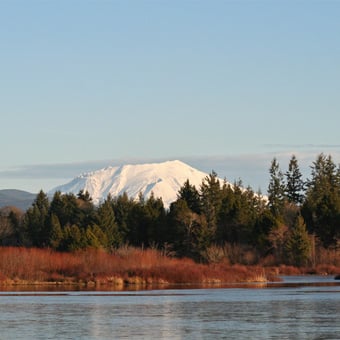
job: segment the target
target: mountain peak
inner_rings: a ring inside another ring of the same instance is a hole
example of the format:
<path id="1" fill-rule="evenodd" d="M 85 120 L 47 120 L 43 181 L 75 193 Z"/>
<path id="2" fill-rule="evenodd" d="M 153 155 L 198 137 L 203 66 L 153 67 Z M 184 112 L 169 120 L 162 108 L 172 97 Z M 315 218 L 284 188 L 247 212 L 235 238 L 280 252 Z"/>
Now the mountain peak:
<path id="1" fill-rule="evenodd" d="M 65 184 L 57 187 L 50 191 L 49 194 L 59 191 L 63 193 L 71 193 L 78 194 L 80 190 L 88 191 L 92 198 L 94 203 L 98 204 L 107 198 L 109 193 L 113 197 L 119 196 L 125 193 L 130 197 L 136 199 L 140 193 L 147 199 L 153 193 L 156 198 L 162 198 L 165 207 L 168 208 L 172 202 L 176 201 L 178 192 L 186 180 L 187 180 L 198 189 L 203 180 L 208 174 L 193 168 L 179 160 L 172 160 L 159 163 L 150 163 L 134 165 L 130 164 L 113 167 L 111 166 L 88 173 L 84 173 Z"/>

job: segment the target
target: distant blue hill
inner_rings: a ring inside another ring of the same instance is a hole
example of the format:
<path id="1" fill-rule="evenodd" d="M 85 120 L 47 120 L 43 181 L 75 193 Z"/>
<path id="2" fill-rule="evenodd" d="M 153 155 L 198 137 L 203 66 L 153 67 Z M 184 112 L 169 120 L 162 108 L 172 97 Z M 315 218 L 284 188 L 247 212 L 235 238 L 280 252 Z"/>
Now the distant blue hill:
<path id="1" fill-rule="evenodd" d="M 36 194 L 33 194 L 25 191 L 13 189 L 7 189 L 3 190 L 0 190 L 0 209 L 1 207 L 10 206 L 14 206 L 22 210 L 26 211 L 32 204 L 36 197 Z"/>

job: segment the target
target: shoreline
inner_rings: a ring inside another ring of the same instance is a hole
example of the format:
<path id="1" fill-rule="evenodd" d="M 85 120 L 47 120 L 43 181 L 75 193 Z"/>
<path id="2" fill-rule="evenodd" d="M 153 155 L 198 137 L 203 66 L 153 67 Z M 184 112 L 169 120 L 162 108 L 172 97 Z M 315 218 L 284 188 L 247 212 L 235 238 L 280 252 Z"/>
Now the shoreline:
<path id="1" fill-rule="evenodd" d="M 108 287 L 112 289 L 128 289 L 138 287 L 142 288 L 155 286 L 192 285 L 203 285 L 216 286 L 224 284 L 263 284 L 273 282 L 280 282 L 280 275 L 331 275 L 336 276 L 340 274 L 340 267 L 330 264 L 321 264 L 309 267 L 296 267 L 285 265 L 241 264 L 232 264 L 227 261 L 215 263 L 199 263 L 187 258 L 178 258 L 165 256 L 159 251 L 152 249 L 126 248 L 118 250 L 114 253 L 110 253 L 100 250 L 88 249 L 84 251 L 63 253 L 53 251 L 49 249 L 29 248 L 3 247 L 0 251 L 0 287 L 12 287 L 25 286 L 29 287 L 40 286 L 58 287 L 62 286 L 91 288 L 102 287 Z"/>
<path id="2" fill-rule="evenodd" d="M 237 282 L 205 283 L 192 283 L 170 284 L 166 283 L 154 284 L 128 284 L 121 286 L 106 284 L 97 284 L 93 282 L 66 282 L 17 282 L 12 284 L 0 285 L 0 297 L 7 296 L 64 296 L 76 294 L 76 295 L 111 296 L 118 296 L 151 295 L 153 296 L 158 295 L 157 291 L 163 291 L 161 294 L 177 294 L 182 295 L 181 290 L 222 289 L 254 289 L 298 287 L 311 286 L 319 287 L 332 286 L 339 287 L 340 283 L 334 276 L 330 275 L 328 277 L 329 280 L 320 280 L 320 275 L 308 274 L 303 275 L 297 275 L 298 280 L 284 280 L 260 282 Z M 301 280 L 302 277 L 306 277 L 306 280 Z M 317 277 L 314 282 L 312 277 Z M 170 293 L 163 293 L 168 290 Z M 173 293 L 170 291 L 178 291 Z M 296 278 L 296 275 L 291 276 Z M 188 293 L 183 292 L 184 295 Z"/>
<path id="3" fill-rule="evenodd" d="M 95 291 L 100 289 L 104 290 L 115 291 L 146 290 L 155 289 L 172 289 L 177 287 L 184 288 L 214 288 L 247 286 L 261 286 L 277 284 L 279 285 L 283 283 L 281 276 L 294 277 L 294 276 L 305 277 L 311 277 L 315 276 L 320 277 L 327 277 L 335 281 L 339 280 L 340 276 L 332 274 L 308 273 L 295 273 L 287 274 L 281 273 L 277 276 L 272 276 L 270 280 L 264 276 L 260 278 L 235 281 L 207 280 L 196 282 L 167 282 L 163 280 L 158 280 L 144 279 L 141 277 L 134 277 L 127 280 L 120 278 L 105 280 L 82 280 L 70 279 L 62 281 L 34 281 L 14 279 L 13 280 L 9 279 L 0 281 L 0 293 L 3 289 L 14 288 L 22 289 L 24 290 L 30 288 L 50 288 L 52 289 L 60 287 L 65 288 L 69 288 L 72 290 L 84 290 Z"/>

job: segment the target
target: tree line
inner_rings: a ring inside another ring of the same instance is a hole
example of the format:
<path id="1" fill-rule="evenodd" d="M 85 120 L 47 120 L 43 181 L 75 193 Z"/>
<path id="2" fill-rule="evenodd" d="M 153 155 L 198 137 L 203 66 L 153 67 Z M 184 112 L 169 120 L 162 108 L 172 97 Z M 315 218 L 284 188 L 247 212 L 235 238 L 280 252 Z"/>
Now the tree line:
<path id="1" fill-rule="evenodd" d="M 33 247 L 47 247 L 61 251 L 71 251 L 87 248 L 103 248 L 110 252 L 126 244 L 138 247 L 158 247 L 178 257 L 190 257 L 198 261 L 213 261 L 223 256 L 223 249 L 229 244 L 229 249 L 251 250 L 255 262 L 270 255 L 276 264 L 283 263 L 298 265 L 305 265 L 312 262 L 316 247 L 322 247 L 326 249 L 338 249 L 340 237 L 340 167 L 334 163 L 331 156 L 319 154 L 311 166 L 311 177 L 305 181 L 302 176 L 297 159 L 293 154 L 289 162 L 287 171 L 283 173 L 276 158 L 272 160 L 269 170 L 268 196 L 264 197 L 259 193 L 255 193 L 250 187 L 244 188 L 241 181 L 231 184 L 220 180 L 214 171 L 204 178 L 199 188 L 191 184 L 189 178 L 180 188 L 175 202 L 165 209 L 161 198 L 157 198 L 152 195 L 146 200 L 141 194 L 137 201 L 124 194 L 118 197 L 109 196 L 96 207 L 87 191 L 81 191 L 76 195 L 70 193 L 64 194 L 57 191 L 50 200 L 42 190 L 38 193 L 31 207 L 22 214 L 16 209 L 2 210 L 0 216 L 0 241 L 2 245 L 9 245 Z"/>

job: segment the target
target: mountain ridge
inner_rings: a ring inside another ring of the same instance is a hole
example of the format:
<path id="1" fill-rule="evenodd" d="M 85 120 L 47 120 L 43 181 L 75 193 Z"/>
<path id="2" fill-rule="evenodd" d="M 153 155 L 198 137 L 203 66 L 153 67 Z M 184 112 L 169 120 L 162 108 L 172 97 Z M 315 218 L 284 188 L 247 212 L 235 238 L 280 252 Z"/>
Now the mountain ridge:
<path id="1" fill-rule="evenodd" d="M 196 169 L 178 160 L 172 160 L 159 163 L 131 164 L 122 165 L 114 167 L 110 166 L 97 170 L 81 174 L 67 183 L 56 187 L 49 191 L 48 195 L 52 195 L 57 191 L 64 193 L 72 193 L 77 194 L 81 190 L 88 191 L 93 200 L 94 204 L 98 204 L 107 198 L 108 194 L 114 197 L 127 193 L 130 198 L 137 199 L 141 192 L 145 199 L 150 198 L 151 192 L 157 198 L 162 198 L 165 207 L 168 208 L 172 202 L 176 200 L 178 192 L 185 182 L 187 180 L 198 189 L 203 180 L 209 174 Z"/>
<path id="2" fill-rule="evenodd" d="M 33 202 L 37 195 L 26 191 L 15 189 L 1 189 L 0 192 L 0 207 L 10 206 L 14 206 L 22 210 L 26 210 Z"/>

